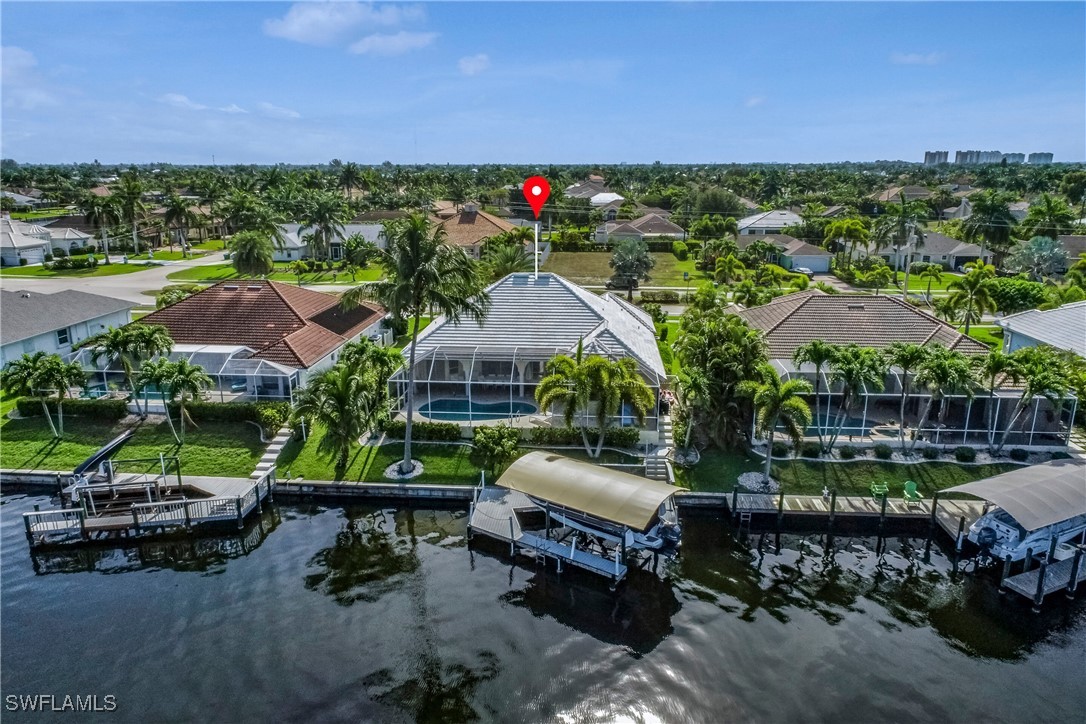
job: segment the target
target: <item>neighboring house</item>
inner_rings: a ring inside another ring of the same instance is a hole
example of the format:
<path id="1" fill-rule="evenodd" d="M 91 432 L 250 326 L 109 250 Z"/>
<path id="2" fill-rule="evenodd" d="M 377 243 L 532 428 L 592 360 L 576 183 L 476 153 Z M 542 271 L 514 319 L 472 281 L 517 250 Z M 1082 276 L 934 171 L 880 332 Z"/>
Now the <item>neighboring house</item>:
<path id="1" fill-rule="evenodd" d="M 797 214 L 788 210 L 771 210 L 750 215 L 738 221 L 739 235 L 770 234 L 780 234 L 785 228 L 803 223 L 801 217 Z"/>
<path id="2" fill-rule="evenodd" d="M 597 176 L 592 176 L 588 180 L 576 183 L 568 187 L 564 190 L 565 195 L 569 198 L 591 199 L 598 194 L 605 193 L 610 193 L 610 189 L 605 185 L 603 179 Z"/>
<path id="3" fill-rule="evenodd" d="M 1012 216 L 1019 222 L 1023 221 L 1028 214 L 1028 210 L 1031 205 L 1028 201 L 1009 202 L 1008 207 Z"/>
<path id="4" fill-rule="evenodd" d="M 631 238 L 648 241 L 669 238 L 680 240 L 684 237 L 684 230 L 665 217 L 654 214 L 647 214 L 634 220 L 624 221 L 608 222 L 596 228 L 595 239 L 598 244 L 610 243 Z"/>
<path id="5" fill-rule="evenodd" d="M 68 355 L 72 350 L 72 346 L 111 327 L 119 327 L 131 321 L 130 310 L 137 305 L 126 301 L 69 289 L 48 294 L 36 292 L 0 290 L 0 366 L 26 353 L 31 354 L 39 351 Z"/>
<path id="6" fill-rule="evenodd" d="M 455 245 L 464 249 L 477 259 L 481 258 L 485 240 L 516 228 L 510 222 L 480 210 L 473 201 L 465 204 L 460 212 L 446 219 L 437 219 L 437 225 L 445 231 L 448 243 Z"/>
<path id="7" fill-rule="evenodd" d="M 47 230 L 50 236 L 50 240 L 53 251 L 61 250 L 70 253 L 76 250 L 82 249 L 90 245 L 97 245 L 93 235 L 70 227 L 48 227 Z"/>
<path id="8" fill-rule="evenodd" d="M 282 238 L 280 246 L 274 250 L 273 259 L 277 262 L 288 262 L 313 257 L 314 252 L 306 238 L 314 230 L 305 228 L 300 223 L 282 224 L 280 228 Z M 343 232 L 331 241 L 329 247 L 329 258 L 333 261 L 338 261 L 344 258 L 343 244 L 346 238 L 359 234 L 379 248 L 385 248 L 384 224 L 378 223 L 352 223 L 344 226 Z"/>
<path id="9" fill-rule="evenodd" d="M 395 220 L 406 218 L 411 214 L 403 210 L 370 210 L 361 212 L 352 219 L 351 224 L 383 224 Z"/>
<path id="10" fill-rule="evenodd" d="M 783 295 L 766 304 L 737 312 L 751 327 L 762 332 L 771 363 L 782 378 L 803 378 L 814 383 L 815 367 L 809 364 L 798 366 L 792 361 L 797 348 L 816 339 L 835 344 L 886 349 L 893 341 L 951 348 L 972 357 L 986 354 L 989 348 L 945 322 L 893 296 L 827 295 L 817 290 Z M 892 368 L 885 378 L 882 390 L 862 390 L 853 406 L 845 412 L 841 436 L 868 442 L 896 443 L 902 385 L 900 370 Z M 951 394 L 943 423 L 938 422 L 939 403 L 934 404 L 924 425 L 924 438 L 931 443 L 944 446 L 986 444 L 987 391 L 974 390 L 972 394 Z M 1072 398 L 1054 407 L 1045 400 L 1035 404 L 1033 414 L 1024 429 L 1012 432 L 1008 440 L 1010 445 L 1066 446 L 1077 401 Z M 821 407 L 832 429 L 842 401 L 842 384 L 833 381 L 830 369 L 823 369 L 819 387 L 823 391 Z M 996 391 L 993 414 L 998 426 L 1007 426 L 1022 391 L 1009 385 Z M 906 435 L 917 428 L 918 419 L 930 394 L 924 389 L 910 384 L 905 417 Z M 808 429 L 808 437 L 815 437 L 814 429 Z"/>
<path id="11" fill-rule="evenodd" d="M 611 192 L 601 192 L 590 197 L 589 201 L 591 206 L 597 208 L 607 207 L 617 203 L 620 207 L 626 198 L 619 194 Z"/>
<path id="12" fill-rule="evenodd" d="M 767 234 L 756 238 L 752 235 L 740 236 L 738 240 L 738 247 L 744 250 L 757 240 L 763 240 L 771 244 L 779 251 L 768 260 L 772 263 L 777 264 L 787 269 L 806 268 L 817 273 L 828 273 L 833 255 L 826 250 L 790 236 L 781 234 Z"/>
<path id="13" fill-rule="evenodd" d="M 968 198 L 962 197 L 958 206 L 947 208 L 942 211 L 943 218 L 947 220 L 952 219 L 968 219 L 972 214 L 973 208 L 971 203 Z"/>
<path id="14" fill-rule="evenodd" d="M 419 335 L 415 367 L 415 403 L 418 414 L 432 419 L 458 422 L 463 426 L 504 420 L 516 426 L 564 425 L 560 410 L 537 412 L 534 390 L 546 373 L 546 365 L 556 354 L 574 355 L 581 344 L 585 355 L 598 354 L 612 359 L 631 358 L 659 401 L 660 387 L 666 384 L 666 372 L 657 346 L 653 321 L 644 311 L 613 294 L 596 295 L 552 273 L 516 273 L 503 278 L 489 287 L 490 309 L 481 324 L 467 318 L 455 323 L 440 316 Z M 658 443 L 658 401 L 642 428 L 642 442 Z M 402 402 L 406 394 L 406 369 L 392 377 L 396 398 Z M 616 415 L 615 424 L 637 424 L 628 410 Z M 594 417 L 583 421 L 594 426 Z M 402 354 L 409 359 L 409 347 Z"/>
<path id="15" fill-rule="evenodd" d="M 979 245 L 957 240 L 937 232 L 925 232 L 923 246 L 918 249 L 912 249 L 911 262 L 939 263 L 948 269 L 960 271 L 966 264 L 983 259 L 984 263 L 991 263 L 994 254 L 989 250 L 983 249 Z M 896 252 L 891 249 L 884 249 L 876 252 L 869 250 L 866 255 L 877 255 L 882 257 L 890 267 L 904 269 L 908 257 L 907 250 Z"/>
<path id="16" fill-rule="evenodd" d="M 4 266 L 20 266 L 24 260 L 26 264 L 39 264 L 44 262 L 46 253 L 50 253 L 52 241 L 50 233 L 42 227 L 13 220 L 5 213 L 0 219 L 0 263 Z"/>
<path id="17" fill-rule="evenodd" d="M 279 282 L 259 280 L 245 280 L 236 282 L 222 282 L 140 319 L 138 323 L 165 326 L 175 343 L 170 359 L 186 358 L 204 368 L 214 381 L 212 398 L 242 397 L 293 399 L 293 393 L 313 373 L 332 367 L 345 344 L 365 338 L 387 345 L 392 335 L 383 329 L 384 309 L 368 303 L 346 310 L 338 296 Z M 116 380 L 120 368 L 91 364 L 89 351 L 82 351 L 78 358 L 90 374 L 111 382 Z"/>
<path id="18" fill-rule="evenodd" d="M 16 207 L 29 207 L 36 208 L 49 205 L 51 202 L 47 199 L 32 196 L 12 191 L 0 191 L 0 197 L 11 199 Z"/>
<path id="19" fill-rule="evenodd" d="M 1061 235 L 1058 238 L 1064 251 L 1066 252 L 1068 267 L 1078 261 L 1081 255 L 1086 254 L 1086 235 Z M 1067 269 L 1057 270 L 1062 273 L 1067 271 Z"/>
<path id="20" fill-rule="evenodd" d="M 1070 351 L 1086 359 L 1086 301 L 1079 301 L 1049 310 L 1029 310 L 1006 316 L 996 322 L 1004 331 L 1004 352 L 1013 352 L 1021 348 L 1045 345 L 1059 349 Z"/>
<path id="21" fill-rule="evenodd" d="M 932 195 L 930 190 L 922 186 L 909 185 L 890 187 L 880 192 L 876 192 L 869 197 L 877 203 L 900 203 L 903 195 L 906 202 L 927 199 Z"/>
<path id="22" fill-rule="evenodd" d="M 824 218 L 838 218 L 847 214 L 848 210 L 848 206 L 837 204 L 839 205 L 832 205 L 826 208 L 821 215 Z"/>

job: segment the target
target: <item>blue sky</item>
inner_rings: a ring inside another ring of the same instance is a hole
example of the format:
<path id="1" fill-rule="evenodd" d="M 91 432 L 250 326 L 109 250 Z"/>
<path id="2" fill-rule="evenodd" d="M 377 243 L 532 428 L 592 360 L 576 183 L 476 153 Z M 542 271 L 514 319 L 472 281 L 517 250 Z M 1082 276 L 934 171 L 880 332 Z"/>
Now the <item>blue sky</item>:
<path id="1" fill-rule="evenodd" d="M 313 163 L 338 158 L 366 163 L 421 163 L 804 162 L 891 159 L 921 160 L 925 150 L 1053 151 L 1057 161 L 1083 161 L 1086 151 L 1086 4 L 1000 3 L 752 3 L 439 3 L 403 5 L 344 2 L 296 3 L 23 3 L 4 0 L 0 8 L 3 55 L 2 156 L 28 162 L 124 162 Z"/>

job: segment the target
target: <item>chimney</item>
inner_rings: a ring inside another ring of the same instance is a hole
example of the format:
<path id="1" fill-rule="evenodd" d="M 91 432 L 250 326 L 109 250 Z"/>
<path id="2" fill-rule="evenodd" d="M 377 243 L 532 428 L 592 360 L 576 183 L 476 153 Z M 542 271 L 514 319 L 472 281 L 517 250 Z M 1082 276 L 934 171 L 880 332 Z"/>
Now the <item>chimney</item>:
<path id="1" fill-rule="evenodd" d="M 472 214 L 477 213 L 478 209 L 476 202 L 471 201 L 464 203 L 463 209 L 464 213 Z"/>

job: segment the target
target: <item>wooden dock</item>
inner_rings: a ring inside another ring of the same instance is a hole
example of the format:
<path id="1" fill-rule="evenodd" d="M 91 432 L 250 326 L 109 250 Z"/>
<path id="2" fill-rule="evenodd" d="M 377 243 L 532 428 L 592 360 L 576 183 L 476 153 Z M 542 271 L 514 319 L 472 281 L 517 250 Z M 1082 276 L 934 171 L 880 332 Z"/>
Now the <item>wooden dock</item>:
<path id="1" fill-rule="evenodd" d="M 1002 581 L 1002 588 L 1013 591 L 1033 601 L 1034 609 L 1038 610 L 1045 597 L 1062 590 L 1067 592 L 1069 596 L 1073 595 L 1079 584 L 1086 580 L 1086 561 L 1083 561 L 1083 546 L 1077 546 L 1074 557 L 1051 563 L 1042 562 L 1040 566 L 1006 578 Z"/>
<path id="2" fill-rule="evenodd" d="M 610 578 L 615 583 L 625 579 L 629 568 L 621 561 L 617 549 L 613 560 L 590 551 L 577 548 L 576 541 L 567 544 L 564 540 L 548 538 L 523 530 L 517 512 L 539 513 L 541 509 L 522 493 L 498 487 L 476 488 L 476 495 L 471 505 L 468 527 L 470 532 L 478 532 L 500 541 L 510 544 L 511 553 L 521 550 L 526 550 L 544 559 L 551 558 L 555 560 L 560 572 L 564 563 Z"/>

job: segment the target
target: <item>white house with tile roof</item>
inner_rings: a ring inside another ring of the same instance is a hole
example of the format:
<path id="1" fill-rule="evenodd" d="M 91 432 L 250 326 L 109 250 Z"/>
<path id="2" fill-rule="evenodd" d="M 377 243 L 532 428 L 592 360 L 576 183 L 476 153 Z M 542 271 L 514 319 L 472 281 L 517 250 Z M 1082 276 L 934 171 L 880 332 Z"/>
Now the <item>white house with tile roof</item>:
<path id="1" fill-rule="evenodd" d="M 1010 315 L 997 320 L 997 324 L 1004 329 L 1004 352 L 1013 352 L 1021 348 L 1045 345 L 1059 349 L 1070 351 L 1086 359 L 1086 300 L 1068 304 L 1049 310 L 1029 310 Z"/>

